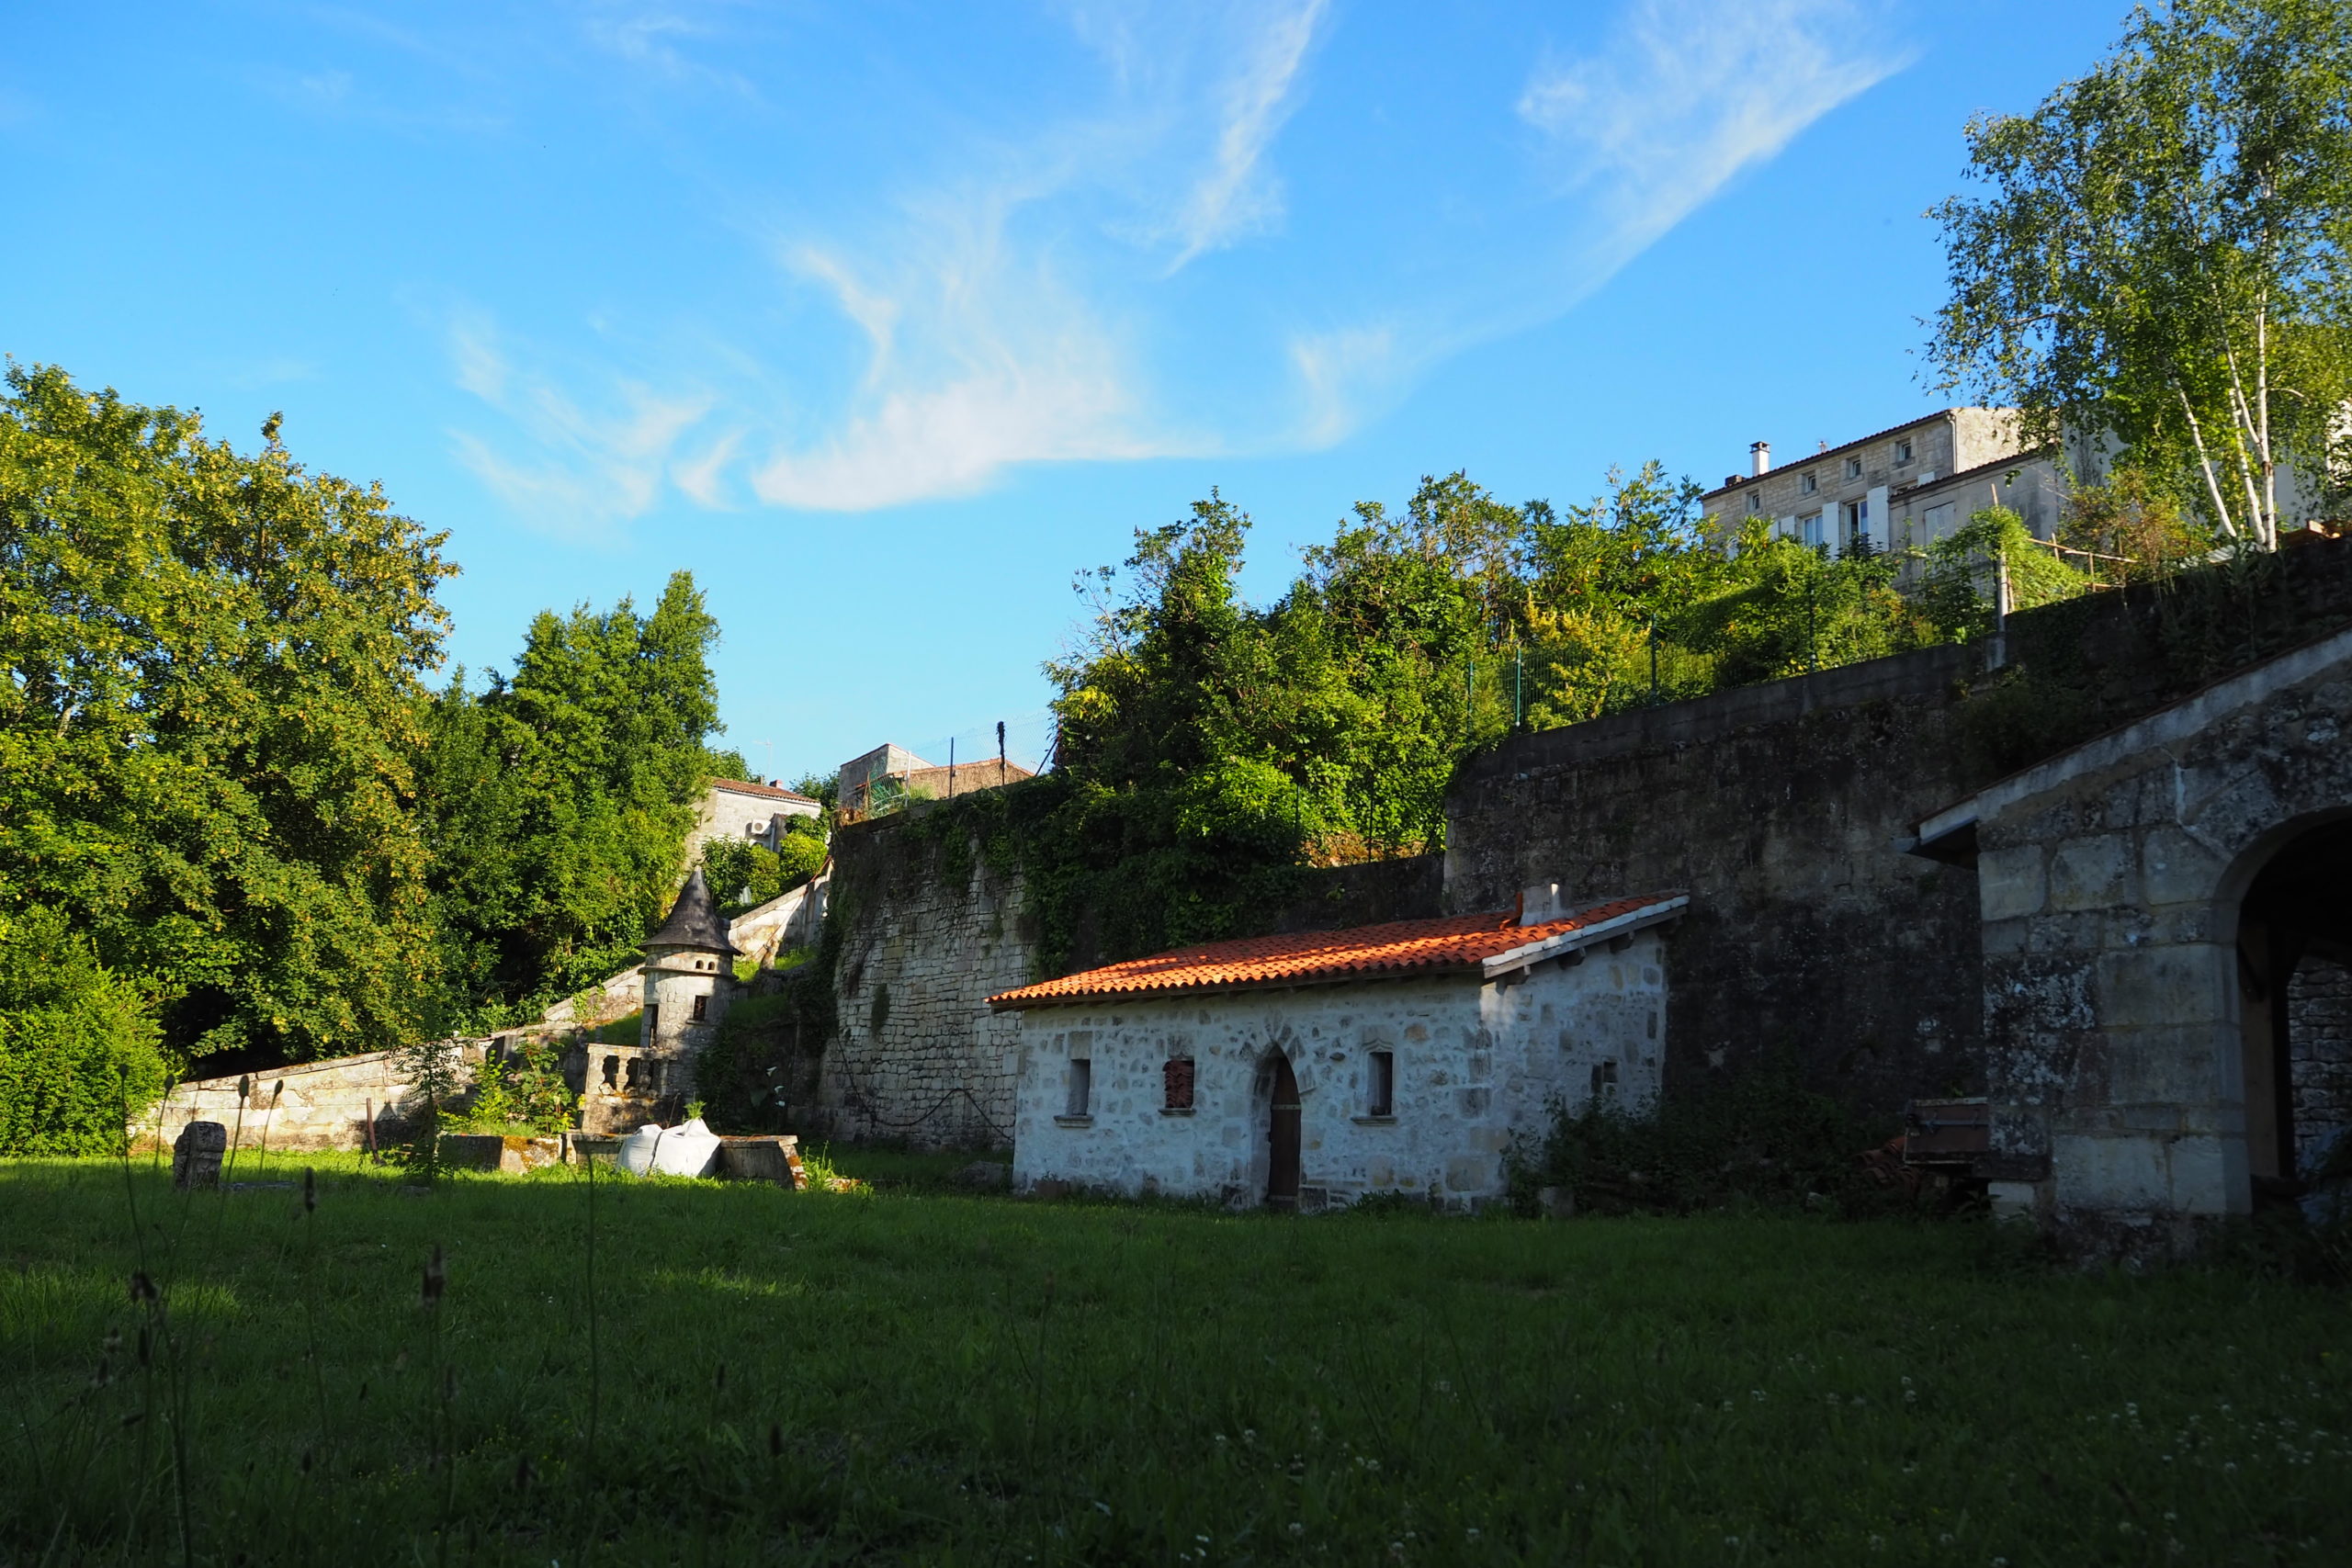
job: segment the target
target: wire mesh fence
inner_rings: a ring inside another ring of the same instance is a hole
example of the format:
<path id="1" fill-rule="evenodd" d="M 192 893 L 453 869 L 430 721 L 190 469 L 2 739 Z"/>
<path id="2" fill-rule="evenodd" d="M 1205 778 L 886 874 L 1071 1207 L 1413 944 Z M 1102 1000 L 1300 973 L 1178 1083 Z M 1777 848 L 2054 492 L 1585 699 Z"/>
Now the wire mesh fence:
<path id="1" fill-rule="evenodd" d="M 1052 711 L 1040 709 L 922 740 L 911 746 L 890 742 L 843 764 L 838 782 L 837 812 L 841 820 L 853 821 L 888 813 L 913 800 L 945 799 L 1020 781 L 1051 767 L 1056 732 Z"/>

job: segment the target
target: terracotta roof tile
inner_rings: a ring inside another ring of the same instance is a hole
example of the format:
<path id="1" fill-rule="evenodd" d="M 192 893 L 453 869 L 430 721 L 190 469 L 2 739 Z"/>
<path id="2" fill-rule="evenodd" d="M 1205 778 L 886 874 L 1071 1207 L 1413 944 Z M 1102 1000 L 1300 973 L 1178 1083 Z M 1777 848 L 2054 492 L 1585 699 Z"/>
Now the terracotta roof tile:
<path id="1" fill-rule="evenodd" d="M 1682 907 L 1679 895 L 1657 894 L 1597 903 L 1559 920 L 1522 926 L 1511 911 L 1386 923 L 1336 931 L 1271 935 L 1194 946 L 1113 964 L 989 997 L 990 1007 L 1001 1010 L 1119 998 L 1137 999 L 1249 987 L 1322 983 L 1349 978 L 1383 978 L 1478 969 L 1489 961 L 1625 917 Z"/>
<path id="2" fill-rule="evenodd" d="M 711 787 L 725 793 L 818 804 L 812 797 L 788 789 L 751 781 L 714 779 L 710 781 Z"/>

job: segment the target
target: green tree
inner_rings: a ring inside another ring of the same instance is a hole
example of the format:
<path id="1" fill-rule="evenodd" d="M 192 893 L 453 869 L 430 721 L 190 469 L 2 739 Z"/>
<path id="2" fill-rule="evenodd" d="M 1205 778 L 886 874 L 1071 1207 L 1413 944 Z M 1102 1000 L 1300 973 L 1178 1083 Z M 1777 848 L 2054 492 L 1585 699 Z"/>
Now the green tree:
<path id="1" fill-rule="evenodd" d="M 729 837 L 715 837 L 703 846 L 702 865 L 723 914 L 730 918 L 773 899 L 812 876 L 823 864 L 828 852 L 827 840 L 819 819 L 794 816 L 786 819 L 786 830 L 775 849 Z"/>
<path id="2" fill-rule="evenodd" d="M 10 368 L 0 407 L 0 915 L 57 910 L 93 942 L 96 961 L 155 998 L 168 1048 L 186 1057 L 242 1046 L 292 1059 L 391 1045 L 413 1034 L 434 976 L 424 886 L 425 844 L 413 814 L 414 768 L 424 749 L 420 674 L 438 662 L 446 616 L 433 595 L 453 569 L 439 555 L 442 539 L 393 513 L 380 491 L 304 471 L 279 443 L 275 417 L 252 455 L 205 439 L 196 416 L 84 391 L 55 367 Z"/>
<path id="3" fill-rule="evenodd" d="M 469 692 L 461 674 L 429 706 L 432 746 L 424 791 L 434 853 L 431 884 L 446 971 L 455 978 L 444 1002 L 445 1022 L 492 1021 L 534 1009 L 628 965 L 675 893 L 702 789 L 722 763 L 706 743 L 720 728 L 707 652 L 718 631 L 688 572 L 673 573 L 652 612 L 640 615 L 628 598 L 608 611 L 544 612 L 533 621 L 511 680 L 492 676 L 484 693 Z"/>
<path id="4" fill-rule="evenodd" d="M 2122 464 L 2154 475 L 2206 510 L 2221 534 L 2268 550 L 2277 545 L 2282 466 L 2324 475 L 2346 431 L 2340 412 L 2352 388 L 2352 10 L 2338 0 L 2180 0 L 2164 8 L 2135 10 L 2117 51 L 2024 117 L 1982 117 L 1969 127 L 1972 168 L 1989 191 L 1939 206 L 1951 286 L 1930 347 L 1949 382 L 2021 407 L 2030 436 L 2050 444 L 2067 434 L 2120 447 Z"/>
<path id="5" fill-rule="evenodd" d="M 101 966 L 90 940 L 72 932 L 58 911 L 36 908 L 0 916 L 0 1156 L 116 1154 L 125 1145 L 126 1122 L 152 1105 L 166 1085 L 167 1073 L 159 1029 L 147 997 L 130 980 Z"/>

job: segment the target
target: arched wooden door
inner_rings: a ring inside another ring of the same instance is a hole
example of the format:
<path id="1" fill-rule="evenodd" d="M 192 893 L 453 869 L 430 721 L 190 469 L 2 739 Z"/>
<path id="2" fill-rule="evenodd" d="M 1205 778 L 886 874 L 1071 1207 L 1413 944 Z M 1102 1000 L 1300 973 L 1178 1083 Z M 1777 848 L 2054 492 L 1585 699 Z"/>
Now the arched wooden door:
<path id="1" fill-rule="evenodd" d="M 1296 1211 L 1301 1176 L 1301 1128 L 1302 1108 L 1297 1080 L 1285 1055 L 1274 1055 L 1269 1134 L 1269 1172 L 1266 1202 L 1269 1207 L 1286 1212 Z"/>

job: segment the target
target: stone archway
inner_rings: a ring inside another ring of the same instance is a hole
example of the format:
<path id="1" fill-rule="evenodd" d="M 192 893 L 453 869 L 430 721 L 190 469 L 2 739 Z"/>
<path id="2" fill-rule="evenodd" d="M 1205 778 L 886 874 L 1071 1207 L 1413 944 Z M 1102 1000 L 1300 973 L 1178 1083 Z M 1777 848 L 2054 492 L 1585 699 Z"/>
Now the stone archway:
<path id="1" fill-rule="evenodd" d="M 2293 1125 L 2299 1081 L 2307 1124 L 2324 1133 L 2336 1108 L 2327 1050 L 2294 1054 L 2292 1010 L 2301 1006 L 2311 1035 L 2335 1008 L 2334 971 L 2316 964 L 2298 987 L 2302 962 L 2340 951 L 2352 856 L 2352 629 L 2244 671 L 2179 703 L 2023 771 L 1920 822 L 1915 851 L 1978 871 L 1991 1145 L 1979 1168 L 2002 1206 L 2028 1204 L 2094 1251 L 2176 1250 L 2193 1244 L 2202 1222 L 2292 1196 L 2305 1148 Z"/>
<path id="2" fill-rule="evenodd" d="M 2243 857 L 2229 885 L 2243 885 L 2233 909 L 2238 999 L 2243 1044 L 2247 1168 L 2254 1206 L 2300 1200 L 2329 1168 L 2352 1119 L 2352 813 L 2331 812 L 2286 826 Z"/>

